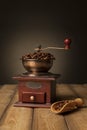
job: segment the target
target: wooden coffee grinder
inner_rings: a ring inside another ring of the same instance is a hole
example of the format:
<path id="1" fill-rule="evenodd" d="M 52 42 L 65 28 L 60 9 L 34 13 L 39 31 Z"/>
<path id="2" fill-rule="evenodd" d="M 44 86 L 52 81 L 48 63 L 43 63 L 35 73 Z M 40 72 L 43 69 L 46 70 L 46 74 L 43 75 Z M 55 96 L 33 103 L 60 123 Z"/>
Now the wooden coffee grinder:
<path id="1" fill-rule="evenodd" d="M 29 54 L 22 57 L 22 61 L 24 68 L 28 71 L 24 73 L 13 77 L 13 79 L 17 80 L 18 82 L 18 94 L 19 98 L 18 102 L 15 103 L 14 106 L 25 107 L 50 107 L 52 103 L 56 101 L 56 82 L 60 75 L 58 74 L 54 74 L 49 72 L 49 69 L 52 67 L 53 63 L 53 59 L 54 59 L 53 55 L 46 53 L 43 52 L 43 50 L 48 49 L 64 49 L 66 50 L 70 48 L 70 46 L 71 40 L 67 38 L 67 39 L 64 40 L 65 46 L 64 48 L 53 47 L 49 47 L 45 48 L 42 49 L 40 45 L 38 48 L 34 49 L 38 51 L 36 52 L 31 55 Z M 41 58 L 42 54 L 43 56 L 41 60 Z"/>

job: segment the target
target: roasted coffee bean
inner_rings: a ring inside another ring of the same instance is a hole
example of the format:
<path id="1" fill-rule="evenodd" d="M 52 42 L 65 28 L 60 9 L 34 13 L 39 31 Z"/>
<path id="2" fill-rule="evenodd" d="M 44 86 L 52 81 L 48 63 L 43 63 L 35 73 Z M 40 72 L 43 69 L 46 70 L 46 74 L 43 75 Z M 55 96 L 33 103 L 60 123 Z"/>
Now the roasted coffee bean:
<path id="1" fill-rule="evenodd" d="M 22 55 L 22 60 L 33 59 L 35 59 L 43 61 L 48 61 L 52 59 L 53 61 L 55 58 L 51 53 L 41 52 L 43 51 L 38 51 L 36 52 L 27 54 L 23 56 Z"/>
<path id="2" fill-rule="evenodd" d="M 56 106 L 55 110 L 56 109 L 57 110 L 60 110 L 65 104 L 71 102 L 68 100 L 66 100 L 61 102 Z"/>

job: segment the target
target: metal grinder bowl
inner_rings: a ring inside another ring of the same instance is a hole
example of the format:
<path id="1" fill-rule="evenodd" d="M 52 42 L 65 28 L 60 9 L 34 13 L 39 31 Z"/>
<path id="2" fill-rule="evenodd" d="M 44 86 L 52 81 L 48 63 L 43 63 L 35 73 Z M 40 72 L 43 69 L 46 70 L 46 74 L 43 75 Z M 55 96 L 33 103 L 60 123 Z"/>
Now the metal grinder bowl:
<path id="1" fill-rule="evenodd" d="M 49 71 L 53 65 L 53 60 L 52 59 L 44 61 L 45 60 L 41 60 L 41 61 L 37 59 L 22 59 L 22 63 L 25 69 L 29 72 L 35 73 L 44 72 L 44 73 Z"/>

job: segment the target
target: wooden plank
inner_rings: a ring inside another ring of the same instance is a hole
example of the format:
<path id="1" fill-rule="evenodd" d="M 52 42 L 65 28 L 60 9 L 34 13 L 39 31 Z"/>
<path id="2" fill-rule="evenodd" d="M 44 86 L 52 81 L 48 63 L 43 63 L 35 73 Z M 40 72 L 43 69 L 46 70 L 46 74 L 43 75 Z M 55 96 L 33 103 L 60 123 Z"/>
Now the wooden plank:
<path id="1" fill-rule="evenodd" d="M 13 97 L 14 93 L 0 93 L 0 105 L 3 104 L 8 104 Z"/>
<path id="2" fill-rule="evenodd" d="M 14 91 L 17 87 L 17 85 L 15 84 L 4 84 L 6 85 L 2 85 L 0 88 L 0 93 L 5 93 L 6 92 L 7 93 L 12 92 L 10 93 L 14 92 Z"/>
<path id="3" fill-rule="evenodd" d="M 78 96 L 71 90 L 71 85 L 69 84 L 57 84 L 56 89 L 57 100 L 61 100 L 70 99 L 74 99 Z"/>
<path id="4" fill-rule="evenodd" d="M 14 107 L 13 105 L 16 101 L 17 99 L 18 101 L 17 96 L 19 95 L 16 94 L 14 98 L 10 104 L 9 108 L 8 108 L 3 117 L 0 123 L 0 130 L 32 130 L 32 124 L 33 110 L 32 108 L 17 107 Z"/>
<path id="5" fill-rule="evenodd" d="M 17 87 L 17 85 L 4 85 L 0 87 L 0 120 L 6 110 L 14 95 L 15 91 Z"/>
<path id="6" fill-rule="evenodd" d="M 0 104 L 0 120 L 3 115 L 8 105 Z"/>
<path id="7" fill-rule="evenodd" d="M 71 88 L 73 92 L 77 95 L 79 96 L 77 97 L 80 97 L 87 98 L 87 85 L 85 84 L 86 85 L 82 84 L 84 85 L 79 84 L 75 85 L 74 83 L 72 86 L 71 84 Z"/>
<path id="8" fill-rule="evenodd" d="M 87 108 L 82 108 L 67 114 L 59 115 L 55 114 L 50 111 L 50 109 L 46 108 L 36 108 L 34 109 L 30 108 L 18 107 L 14 107 L 13 105 L 18 99 L 18 95 L 16 92 L 14 99 L 12 96 L 14 96 L 13 94 L 14 94 L 17 87 L 17 86 L 12 87 L 11 85 L 4 85 L 4 86 L 0 88 L 0 99 L 4 94 L 4 99 L 0 100 L 0 111 L 2 111 L 1 114 L 4 113 L 3 117 L 1 116 L 2 117 L 0 123 L 0 130 L 86 130 L 87 128 L 86 121 L 87 123 Z M 87 99 L 87 84 L 80 85 L 66 84 L 58 84 L 57 87 L 57 94 L 58 100 L 71 99 L 78 97 L 83 97 L 86 101 Z"/>
<path id="9" fill-rule="evenodd" d="M 64 119 L 63 115 L 58 115 L 51 112 L 50 109 L 42 108 L 40 108 L 36 109 L 38 108 L 34 109 L 33 126 L 33 130 L 58 130 L 56 129 L 62 130 L 66 130 L 68 129 L 66 125 L 65 119 Z M 73 94 L 72 90 L 69 89 L 70 86 L 66 84 L 58 84 L 56 88 L 56 92 L 57 98 L 58 100 L 62 100 L 77 97 Z"/>
<path id="10" fill-rule="evenodd" d="M 38 108 L 34 109 L 33 126 L 33 129 L 31 130 L 68 130 L 68 129 L 65 122 L 64 117 L 62 115 L 58 115 L 51 112 L 50 109 L 46 108 Z"/>
<path id="11" fill-rule="evenodd" d="M 71 90 L 76 96 L 77 94 L 77 97 L 83 98 L 85 106 L 86 104 L 87 106 L 87 84 L 71 84 Z"/>
<path id="12" fill-rule="evenodd" d="M 31 130 L 32 128 L 32 111 L 34 111 L 30 108 L 16 107 L 10 107 L 8 111 L 6 113 L 3 120 L 2 119 L 2 123 L 0 125 L 0 130 Z"/>
<path id="13" fill-rule="evenodd" d="M 17 89 L 17 85 L 3 85 L 0 90 L 0 104 L 6 104 L 10 101 L 8 100 L 11 100 L 13 96 Z"/>
<path id="14" fill-rule="evenodd" d="M 87 130 L 87 109 L 83 108 L 81 109 L 76 111 L 72 113 L 65 116 L 66 121 L 69 129 L 72 130 Z"/>
<path id="15" fill-rule="evenodd" d="M 78 111 L 75 111 L 69 114 L 65 115 L 66 122 L 68 126 L 68 128 L 71 130 L 75 130 L 73 129 L 78 130 L 86 130 L 87 128 L 87 106 L 86 108 L 81 108 L 76 110 Z M 71 85 L 71 89 L 75 95 L 79 96 L 77 97 L 82 97 L 83 98 L 87 101 L 87 89 L 86 85 L 84 88 L 84 85 L 78 85 L 80 84 L 76 85 Z M 85 106 L 87 103 L 87 102 L 86 102 Z"/>

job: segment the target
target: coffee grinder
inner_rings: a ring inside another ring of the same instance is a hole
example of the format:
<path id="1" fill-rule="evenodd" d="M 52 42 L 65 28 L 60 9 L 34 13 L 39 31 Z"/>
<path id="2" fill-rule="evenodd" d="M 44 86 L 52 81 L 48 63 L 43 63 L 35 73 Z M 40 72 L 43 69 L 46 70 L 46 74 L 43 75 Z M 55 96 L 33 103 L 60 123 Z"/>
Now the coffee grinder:
<path id="1" fill-rule="evenodd" d="M 17 80 L 18 82 L 18 102 L 15 103 L 14 106 L 19 107 L 41 107 L 48 108 L 50 107 L 52 103 L 56 101 L 56 84 L 57 80 L 60 76 L 60 74 L 54 74 L 49 72 L 49 71 L 53 64 L 53 60 L 55 59 L 53 55 L 49 53 L 44 52 L 44 50 L 49 49 L 61 49 L 68 50 L 70 48 L 71 40 L 72 39 L 66 38 L 64 41 L 65 46 L 64 48 L 56 47 L 50 47 L 42 48 L 41 45 L 37 48 L 34 50 L 37 51 L 32 54 L 30 54 L 30 53 L 23 56 L 22 57 L 22 63 L 24 67 L 27 71 L 28 72 L 23 73 L 13 77 L 13 79 Z"/>

